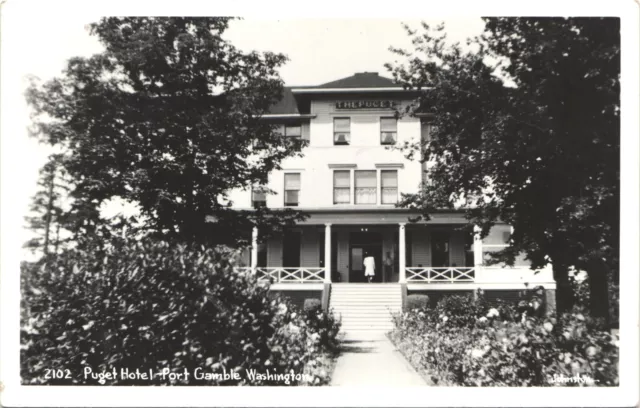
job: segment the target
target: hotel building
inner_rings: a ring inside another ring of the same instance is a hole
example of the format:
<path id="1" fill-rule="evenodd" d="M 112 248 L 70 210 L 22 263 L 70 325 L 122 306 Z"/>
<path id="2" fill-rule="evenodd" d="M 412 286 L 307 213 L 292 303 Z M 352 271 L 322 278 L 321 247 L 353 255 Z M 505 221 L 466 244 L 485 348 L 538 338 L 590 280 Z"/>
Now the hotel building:
<path id="1" fill-rule="evenodd" d="M 428 180 L 428 162 L 422 163 L 419 157 L 409 160 L 398 146 L 428 138 L 430 126 L 426 118 L 395 115 L 396 110 L 402 111 L 416 96 L 415 91 L 405 90 L 389 79 L 372 72 L 365 72 L 321 85 L 285 88 L 283 98 L 263 119 L 279 126 L 284 137 L 301 138 L 309 142 L 300 156 L 286 159 L 279 170 L 269 175 L 268 187 L 276 194 L 264 194 L 257 188 L 231 192 L 230 198 L 236 208 L 247 209 L 265 205 L 273 209 L 290 207 L 305 212 L 309 217 L 281 235 L 262 241 L 258 229 L 253 230 L 253 247 L 243 256 L 244 268 L 271 282 L 271 290 L 285 293 L 295 301 L 301 302 L 306 298 L 318 298 L 342 317 L 344 330 L 349 334 L 367 336 L 391 328 L 389 313 L 400 310 L 408 294 L 427 293 L 432 302 L 449 293 L 474 291 L 481 287 L 488 298 L 515 299 L 524 288 L 545 287 L 548 302 L 554 302 L 555 285 L 550 267 L 537 271 L 530 270 L 527 260 L 518 259 L 514 267 L 484 265 L 487 253 L 505 248 L 512 230 L 509 225 L 496 225 L 484 239 L 474 235 L 462 211 L 440 211 L 432 214 L 429 221 L 411 222 L 416 213 L 395 206 L 403 193 L 417 192 L 422 182 Z M 374 283 L 365 283 L 363 258 L 373 256 L 376 265 Z"/>

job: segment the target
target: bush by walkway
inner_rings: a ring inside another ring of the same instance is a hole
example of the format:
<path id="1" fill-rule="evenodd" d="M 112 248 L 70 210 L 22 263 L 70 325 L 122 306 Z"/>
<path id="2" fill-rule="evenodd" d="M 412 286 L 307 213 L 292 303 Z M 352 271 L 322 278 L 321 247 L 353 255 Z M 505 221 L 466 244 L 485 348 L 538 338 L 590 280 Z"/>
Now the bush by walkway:
<path id="1" fill-rule="evenodd" d="M 487 304 L 481 297 L 477 300 L 464 296 L 454 296 L 440 300 L 436 308 L 415 308 L 394 317 L 395 327 L 391 334 L 391 339 L 415 368 L 421 371 L 437 385 L 494 386 L 559 386 L 582 385 L 613 386 L 618 385 L 618 339 L 606 330 L 600 322 L 592 320 L 579 310 L 563 315 L 559 319 L 542 317 L 529 314 L 503 304 L 495 308 Z"/>
<path id="2" fill-rule="evenodd" d="M 106 251 L 70 250 L 37 264 L 22 264 L 22 286 L 21 375 L 23 384 L 113 384 L 122 385 L 145 384 L 234 385 L 239 384 L 262 385 L 326 384 L 330 378 L 331 355 L 334 351 L 339 322 L 318 310 L 299 312 L 285 298 L 269 299 L 266 288 L 258 285 L 254 276 L 235 272 L 229 251 L 210 248 L 192 247 L 145 239 L 112 246 Z M 173 374 L 144 379 L 115 377 L 107 381 L 85 373 L 108 373 L 115 369 L 119 373 L 123 370 L 157 373 L 167 372 Z M 196 379 L 196 369 L 201 373 L 239 373 L 231 378 Z M 248 375 L 249 373 L 281 375 L 276 377 Z M 60 369 L 52 375 L 50 369 Z M 179 375 L 187 371 L 189 376 Z"/>

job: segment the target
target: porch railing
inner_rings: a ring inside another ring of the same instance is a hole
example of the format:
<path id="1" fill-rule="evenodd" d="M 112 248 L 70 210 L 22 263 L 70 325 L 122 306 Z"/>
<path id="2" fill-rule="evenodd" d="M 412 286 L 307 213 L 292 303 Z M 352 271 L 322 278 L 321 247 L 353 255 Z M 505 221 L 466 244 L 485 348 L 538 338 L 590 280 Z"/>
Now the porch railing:
<path id="1" fill-rule="evenodd" d="M 255 272 L 259 280 L 268 281 L 275 283 L 320 283 L 324 281 L 325 268 L 305 267 L 257 267 Z M 244 272 L 252 272 L 252 267 L 237 267 L 235 271 Z"/>
<path id="2" fill-rule="evenodd" d="M 475 282 L 475 267 L 406 267 L 406 280 L 409 282 L 432 283 L 440 283 Z"/>

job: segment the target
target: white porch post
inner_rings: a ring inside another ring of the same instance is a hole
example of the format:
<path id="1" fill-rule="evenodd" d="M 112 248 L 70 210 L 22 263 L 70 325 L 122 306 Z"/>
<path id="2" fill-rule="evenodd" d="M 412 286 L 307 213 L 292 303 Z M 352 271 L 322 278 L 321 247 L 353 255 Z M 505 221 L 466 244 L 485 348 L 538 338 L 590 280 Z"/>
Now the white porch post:
<path id="1" fill-rule="evenodd" d="M 258 260 L 258 228 L 253 226 L 252 237 L 251 260 L 251 272 L 255 275 L 256 271 Z"/>
<path id="2" fill-rule="evenodd" d="M 474 257 L 475 277 L 476 281 L 482 280 L 478 277 L 480 277 L 483 263 L 483 245 L 482 240 L 480 235 L 481 229 L 478 225 L 474 225 L 474 240 L 473 247 Z"/>
<path id="3" fill-rule="evenodd" d="M 324 263 L 325 268 L 325 272 L 324 283 L 331 283 L 331 227 L 332 223 L 326 223 L 325 226 L 325 253 L 324 251 L 325 256 Z"/>
<path id="4" fill-rule="evenodd" d="M 405 223 L 399 223 L 399 283 L 406 283 L 406 252 L 405 229 Z"/>

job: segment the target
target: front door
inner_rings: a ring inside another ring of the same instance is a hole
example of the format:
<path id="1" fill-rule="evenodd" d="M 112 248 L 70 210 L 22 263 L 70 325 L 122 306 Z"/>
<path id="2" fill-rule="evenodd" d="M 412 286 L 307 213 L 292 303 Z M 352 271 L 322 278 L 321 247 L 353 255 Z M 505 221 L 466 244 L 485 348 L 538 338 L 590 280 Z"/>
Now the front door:
<path id="1" fill-rule="evenodd" d="M 350 239 L 350 253 L 349 282 L 366 282 L 367 280 L 364 275 L 365 271 L 363 263 L 366 256 L 374 256 L 375 266 L 375 274 L 373 278 L 373 282 L 382 282 L 382 274 L 383 270 L 382 259 L 382 238 L 380 234 L 372 233 L 352 233 Z"/>

